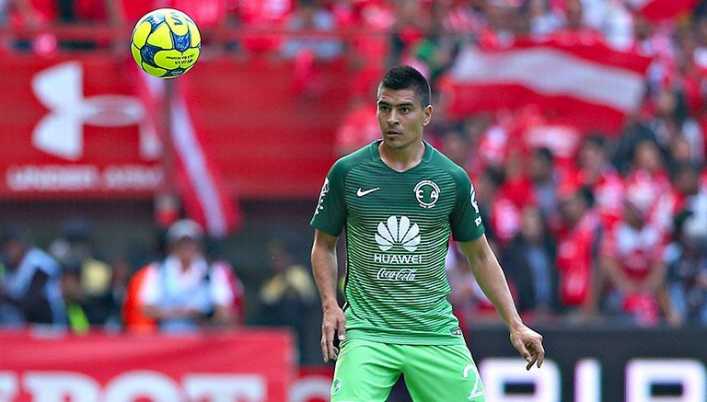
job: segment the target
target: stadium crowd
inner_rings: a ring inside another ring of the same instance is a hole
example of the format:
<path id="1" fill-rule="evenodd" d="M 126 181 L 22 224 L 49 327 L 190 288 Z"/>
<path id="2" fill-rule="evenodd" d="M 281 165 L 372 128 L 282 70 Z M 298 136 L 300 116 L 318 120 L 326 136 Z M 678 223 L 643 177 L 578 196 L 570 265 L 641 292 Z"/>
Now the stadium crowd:
<path id="1" fill-rule="evenodd" d="M 230 0 L 193 2 L 1 0 L 0 21 L 11 27 L 38 26 L 47 21 L 129 24 L 144 12 L 166 3 L 189 12 L 206 29 L 235 25 L 253 29 L 225 43 L 224 50 L 243 55 L 274 53 L 292 61 L 301 92 L 316 91 L 316 64 L 345 56 L 350 61 L 355 98 L 336 135 L 336 154 L 343 155 L 378 137 L 372 91 L 385 66 L 403 63 L 415 66 L 430 78 L 435 94 L 435 114 L 426 139 L 470 172 L 489 237 L 510 280 L 520 310 L 532 322 L 611 323 L 617 325 L 707 325 L 707 97 L 707 8 L 697 3 L 686 16 L 658 23 L 648 21 L 629 0 L 496 0 L 400 1 Z M 178 221 L 167 233 L 168 251 L 162 261 L 136 270 L 124 261 L 102 262 L 95 256 L 86 232 L 70 225 L 46 252 L 32 246 L 19 228 L 5 230 L 2 239 L 3 264 L 0 273 L 0 325 L 21 325 L 26 322 L 63 324 L 80 333 L 93 325 L 115 328 L 185 330 L 207 326 L 233 326 L 242 323 L 242 284 L 226 262 L 209 260 L 201 248 L 202 232 L 192 221 Z M 639 52 L 654 57 L 645 81 L 645 95 L 640 109 L 628 116 L 620 132 L 582 132 L 563 126 L 571 135 L 551 136 L 546 118 L 538 106 L 456 118 L 444 114 L 444 80 L 462 47 L 501 44 L 516 37 L 561 35 L 570 32 L 600 38 L 614 48 Z M 298 326 L 298 316 L 316 301 L 316 292 L 307 269 L 293 261 L 282 244 L 273 243 L 269 248 L 272 276 L 259 291 L 259 300 L 272 325 Z M 452 246 L 447 259 L 454 306 L 464 324 L 494 317 L 492 305 L 484 298 L 461 254 Z M 62 42 L 44 34 L 5 44 L 5 50 L 51 53 L 59 48 L 82 52 L 102 43 Z M 303 35 L 272 34 L 267 29 L 307 32 Z M 319 37 L 316 31 L 327 31 L 331 34 Z"/>

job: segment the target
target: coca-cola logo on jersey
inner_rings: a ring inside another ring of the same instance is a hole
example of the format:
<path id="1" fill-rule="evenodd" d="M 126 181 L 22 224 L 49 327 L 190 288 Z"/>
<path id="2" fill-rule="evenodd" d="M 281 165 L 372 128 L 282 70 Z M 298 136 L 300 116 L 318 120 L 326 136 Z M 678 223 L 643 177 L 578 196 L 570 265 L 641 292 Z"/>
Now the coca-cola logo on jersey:
<path id="1" fill-rule="evenodd" d="M 410 269 L 390 270 L 382 268 L 378 271 L 377 275 L 377 279 L 381 280 L 396 281 L 411 282 L 415 280 L 416 273 L 416 269 Z"/>

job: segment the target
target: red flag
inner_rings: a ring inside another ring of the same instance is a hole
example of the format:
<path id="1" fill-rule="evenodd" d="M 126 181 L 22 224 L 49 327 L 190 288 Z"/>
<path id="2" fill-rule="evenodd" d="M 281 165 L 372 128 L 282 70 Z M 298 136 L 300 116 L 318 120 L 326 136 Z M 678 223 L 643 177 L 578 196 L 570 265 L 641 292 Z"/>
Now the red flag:
<path id="1" fill-rule="evenodd" d="M 177 163 L 177 177 L 183 201 L 188 214 L 205 227 L 210 236 L 221 237 L 227 234 L 239 224 L 240 216 L 234 201 L 227 192 L 222 182 L 221 176 L 211 157 L 204 146 L 204 141 L 199 134 L 199 130 L 195 127 L 187 101 L 188 97 L 185 85 L 179 85 L 171 100 L 170 117 L 171 126 L 170 135 Z M 180 84 L 186 84 L 185 77 L 181 77 Z"/>
<path id="2" fill-rule="evenodd" d="M 513 110 L 529 105 L 536 105 L 555 121 L 564 123 L 586 130 L 597 129 L 615 133 L 620 127 L 626 114 L 636 110 L 643 96 L 644 76 L 651 59 L 635 53 L 621 52 L 610 48 L 600 41 L 569 33 L 542 41 L 520 40 L 508 48 L 489 50 L 469 47 L 461 53 L 444 84 L 449 100 L 449 113 L 458 117 L 479 112 L 508 109 Z"/>

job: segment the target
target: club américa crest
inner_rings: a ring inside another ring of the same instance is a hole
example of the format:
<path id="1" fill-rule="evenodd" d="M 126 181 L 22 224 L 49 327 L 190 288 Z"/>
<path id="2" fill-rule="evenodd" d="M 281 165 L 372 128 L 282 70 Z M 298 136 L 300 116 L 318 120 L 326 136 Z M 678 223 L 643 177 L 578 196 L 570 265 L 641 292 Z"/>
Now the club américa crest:
<path id="1" fill-rule="evenodd" d="M 414 188 L 414 193 L 420 207 L 428 209 L 434 207 L 439 198 L 440 194 L 440 190 L 437 184 L 430 180 L 423 180 L 418 182 Z"/>

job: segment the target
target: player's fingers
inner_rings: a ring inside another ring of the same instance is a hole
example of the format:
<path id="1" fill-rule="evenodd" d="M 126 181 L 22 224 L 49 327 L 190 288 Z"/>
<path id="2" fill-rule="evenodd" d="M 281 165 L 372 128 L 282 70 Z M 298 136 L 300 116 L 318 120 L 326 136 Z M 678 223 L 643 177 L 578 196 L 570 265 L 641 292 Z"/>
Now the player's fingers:
<path id="1" fill-rule="evenodd" d="M 334 341 L 335 326 L 327 322 L 324 327 L 327 354 L 328 358 L 333 360 L 336 359 L 336 355 L 333 341 Z"/>
<path id="2" fill-rule="evenodd" d="M 344 317 L 342 316 L 340 320 L 338 322 L 337 328 L 338 340 L 341 341 L 345 341 L 346 339 L 346 321 Z"/>
<path id="3" fill-rule="evenodd" d="M 545 354 L 544 347 L 543 347 L 541 342 L 539 340 L 537 343 L 538 352 L 537 365 L 538 369 L 539 368 L 541 367 L 544 361 Z"/>
<path id="4" fill-rule="evenodd" d="M 536 362 L 538 358 L 538 356 L 537 355 L 533 355 L 532 358 L 531 357 L 529 361 L 528 359 L 528 363 L 526 366 L 526 370 L 530 370 L 532 367 Z"/>
<path id="5" fill-rule="evenodd" d="M 326 339 L 324 333 L 324 331 L 323 331 L 320 343 L 321 351 L 322 351 L 322 355 L 324 362 L 328 362 L 328 354 L 326 344 Z"/>
<path id="6" fill-rule="evenodd" d="M 512 344 L 514 347 L 526 361 L 530 361 L 531 356 L 529 352 L 524 344 L 520 339 L 516 338 L 512 338 Z"/>
<path id="7" fill-rule="evenodd" d="M 529 362 L 526 368 L 528 371 L 536 362 L 538 368 L 540 368 L 544 359 L 544 351 L 541 340 L 543 338 L 539 337 L 538 338 L 530 339 L 527 345 L 527 349 L 530 351 L 532 358 Z"/>

